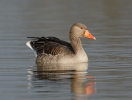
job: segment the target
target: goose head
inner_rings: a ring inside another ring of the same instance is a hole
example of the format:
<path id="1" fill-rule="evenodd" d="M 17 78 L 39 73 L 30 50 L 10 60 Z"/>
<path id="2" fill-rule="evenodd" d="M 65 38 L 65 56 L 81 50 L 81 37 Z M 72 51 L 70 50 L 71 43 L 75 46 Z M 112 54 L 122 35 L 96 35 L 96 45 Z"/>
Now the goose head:
<path id="1" fill-rule="evenodd" d="M 96 38 L 90 33 L 85 25 L 80 23 L 77 23 L 73 24 L 73 25 L 70 30 L 70 35 L 72 35 L 76 37 L 82 38 L 86 38 L 94 40 L 96 40 Z"/>

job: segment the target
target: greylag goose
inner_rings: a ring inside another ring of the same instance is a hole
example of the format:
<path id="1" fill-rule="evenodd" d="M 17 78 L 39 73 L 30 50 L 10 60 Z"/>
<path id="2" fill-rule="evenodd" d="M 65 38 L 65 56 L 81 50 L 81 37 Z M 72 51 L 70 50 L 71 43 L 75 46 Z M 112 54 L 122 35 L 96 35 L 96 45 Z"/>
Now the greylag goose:
<path id="1" fill-rule="evenodd" d="M 75 23 L 71 28 L 69 33 L 70 43 L 67 42 L 59 39 L 55 37 L 27 37 L 32 39 L 32 41 L 28 41 L 26 44 L 29 48 L 35 51 L 37 55 L 36 59 L 36 63 L 71 63 L 84 62 L 88 62 L 88 58 L 87 55 L 84 50 L 82 46 L 81 40 L 80 39 L 81 37 L 86 38 L 93 39 L 91 40 L 95 40 L 97 39 L 93 36 L 91 34 L 87 29 L 87 27 L 83 24 L 79 23 Z"/>

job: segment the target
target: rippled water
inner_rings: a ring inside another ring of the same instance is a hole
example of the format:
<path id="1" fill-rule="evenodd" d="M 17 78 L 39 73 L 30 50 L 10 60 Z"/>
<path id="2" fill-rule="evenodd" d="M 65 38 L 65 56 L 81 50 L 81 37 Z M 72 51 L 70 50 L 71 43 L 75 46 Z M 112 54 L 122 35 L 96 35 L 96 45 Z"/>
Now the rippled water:
<path id="1" fill-rule="evenodd" d="M 46 1 L 42 0 L 37 1 L 33 0 L 1 0 L 0 3 L 0 96 L 1 100 L 18 100 L 53 100 L 51 99 L 58 100 L 131 100 L 132 88 L 132 72 L 131 74 L 132 66 L 131 62 L 132 60 L 132 32 L 132 12 L 131 14 L 132 6 L 132 0 L 89 0 L 85 1 L 77 0 L 54 0 L 50 0 Z M 30 40 L 25 37 L 34 36 L 55 36 L 67 41 L 69 41 L 68 37 L 68 33 L 71 26 L 74 22 L 79 22 L 83 23 L 87 26 L 89 30 L 98 40 L 94 41 L 83 39 L 82 40 L 84 48 L 89 58 L 89 64 L 63 65 L 44 65 L 41 67 L 35 65 L 35 58 L 33 52 L 24 44 Z"/>

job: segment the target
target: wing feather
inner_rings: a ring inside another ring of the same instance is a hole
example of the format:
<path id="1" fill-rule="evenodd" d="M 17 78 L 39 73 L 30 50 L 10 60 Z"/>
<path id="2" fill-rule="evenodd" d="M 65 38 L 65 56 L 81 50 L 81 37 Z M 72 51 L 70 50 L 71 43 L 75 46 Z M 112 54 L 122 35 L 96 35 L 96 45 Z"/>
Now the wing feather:
<path id="1" fill-rule="evenodd" d="M 54 55 L 65 53 L 65 54 L 68 53 L 74 53 L 74 51 L 70 43 L 67 42 L 59 39 L 55 37 L 26 37 L 29 38 L 34 39 L 32 41 L 28 42 L 28 46 L 36 51 L 37 55 L 45 53 L 45 54 L 49 54 Z M 30 47 L 29 45 L 30 42 Z"/>

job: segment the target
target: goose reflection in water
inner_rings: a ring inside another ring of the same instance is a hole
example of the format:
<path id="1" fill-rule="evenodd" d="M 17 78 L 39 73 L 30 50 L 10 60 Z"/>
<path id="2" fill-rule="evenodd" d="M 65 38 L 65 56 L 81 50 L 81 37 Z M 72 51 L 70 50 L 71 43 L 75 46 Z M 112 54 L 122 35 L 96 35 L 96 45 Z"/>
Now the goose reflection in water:
<path id="1" fill-rule="evenodd" d="M 65 64 L 53 64 L 41 63 L 37 63 L 37 71 L 31 71 L 34 73 L 31 75 L 37 74 L 37 79 L 40 80 L 52 80 L 53 83 L 53 81 L 57 81 L 68 80 L 66 79 L 70 80 L 70 84 L 71 92 L 77 95 L 82 94 L 80 95 L 85 94 L 90 95 L 96 92 L 95 85 L 95 78 L 91 76 L 87 76 L 88 63 L 81 63 Z M 33 83 L 32 81 L 32 85 L 34 85 Z M 30 77 L 35 77 L 33 76 L 32 76 Z"/>

